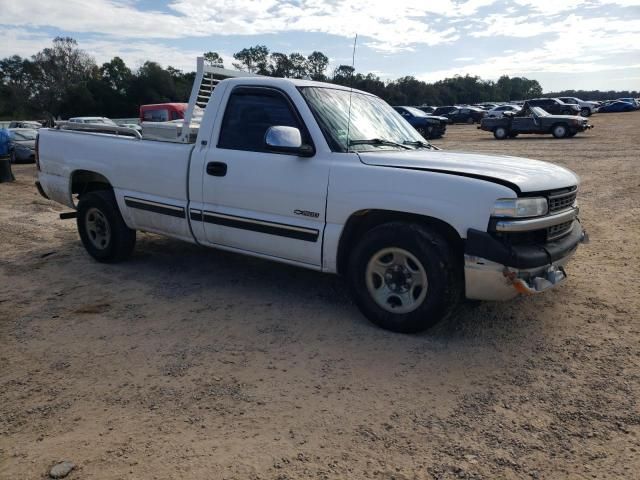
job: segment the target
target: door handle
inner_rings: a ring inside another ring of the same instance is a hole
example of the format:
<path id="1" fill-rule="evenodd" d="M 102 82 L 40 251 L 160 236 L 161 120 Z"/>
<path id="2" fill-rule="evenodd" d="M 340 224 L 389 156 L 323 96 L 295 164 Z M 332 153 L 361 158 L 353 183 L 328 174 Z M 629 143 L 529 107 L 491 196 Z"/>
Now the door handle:
<path id="1" fill-rule="evenodd" d="M 227 172 L 227 164 L 222 162 L 209 162 L 206 167 L 206 171 L 208 175 L 217 176 L 225 176 Z"/>

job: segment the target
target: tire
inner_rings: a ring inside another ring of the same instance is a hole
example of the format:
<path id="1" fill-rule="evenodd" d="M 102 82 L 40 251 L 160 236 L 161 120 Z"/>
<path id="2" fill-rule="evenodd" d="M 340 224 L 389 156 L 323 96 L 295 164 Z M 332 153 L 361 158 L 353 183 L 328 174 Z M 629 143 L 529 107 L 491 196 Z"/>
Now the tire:
<path id="1" fill-rule="evenodd" d="M 506 139 L 509 135 L 509 134 L 508 130 L 504 127 L 498 127 L 494 129 L 494 137 L 498 140 L 502 140 Z"/>
<path id="2" fill-rule="evenodd" d="M 580 114 L 580 115 L 584 117 L 587 117 L 591 116 L 592 113 L 590 109 L 586 107 L 585 107 L 581 109 Z"/>
<path id="3" fill-rule="evenodd" d="M 378 226 L 367 232 L 356 246 L 349 259 L 348 276 L 350 286 L 355 302 L 366 318 L 380 327 L 394 332 L 411 333 L 425 330 L 437 323 L 457 304 L 462 295 L 462 281 L 451 249 L 442 236 L 419 224 L 400 222 L 393 222 Z"/>
<path id="4" fill-rule="evenodd" d="M 426 139 L 431 139 L 432 137 L 432 128 L 433 127 L 430 126 L 426 127 L 419 127 L 416 129 L 421 136 Z"/>
<path id="5" fill-rule="evenodd" d="M 121 215 L 113 192 L 109 190 L 101 190 L 87 193 L 80 197 L 77 213 L 77 228 L 83 244 L 88 253 L 97 261 L 105 263 L 115 263 L 127 259 L 131 254 L 134 248 L 136 239 L 136 231 L 127 227 Z"/>
<path id="6" fill-rule="evenodd" d="M 559 139 L 560 138 L 565 138 L 569 133 L 570 132 L 566 124 L 557 124 L 552 127 L 552 134 L 555 138 Z"/>

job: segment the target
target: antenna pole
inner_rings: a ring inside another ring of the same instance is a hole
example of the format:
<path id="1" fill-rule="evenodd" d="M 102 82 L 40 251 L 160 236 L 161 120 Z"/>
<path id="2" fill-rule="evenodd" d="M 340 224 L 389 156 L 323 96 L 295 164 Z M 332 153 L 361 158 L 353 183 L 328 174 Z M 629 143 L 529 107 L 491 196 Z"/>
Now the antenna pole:
<path id="1" fill-rule="evenodd" d="M 350 82 L 349 108 L 348 111 L 347 136 L 346 135 L 347 143 L 347 153 L 351 152 L 350 151 L 350 133 L 351 111 L 352 102 L 353 82 L 355 70 L 355 57 L 358 34 L 356 33 L 354 40 L 352 56 L 352 68 Z"/>

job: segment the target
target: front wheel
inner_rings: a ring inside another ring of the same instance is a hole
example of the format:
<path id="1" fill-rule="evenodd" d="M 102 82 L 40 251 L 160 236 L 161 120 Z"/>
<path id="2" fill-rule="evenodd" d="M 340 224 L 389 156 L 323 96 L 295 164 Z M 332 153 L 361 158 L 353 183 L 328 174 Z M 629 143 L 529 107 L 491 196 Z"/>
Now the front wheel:
<path id="1" fill-rule="evenodd" d="M 558 124 L 560 125 L 555 125 L 552 130 L 552 135 L 556 138 L 563 138 L 567 136 L 569 132 L 568 128 L 564 125 L 562 124 Z"/>
<path id="2" fill-rule="evenodd" d="M 589 117 L 591 114 L 592 113 L 590 109 L 586 107 L 581 109 L 580 115 L 584 117 Z"/>
<path id="3" fill-rule="evenodd" d="M 110 263 L 121 261 L 129 257 L 134 249 L 136 238 L 136 231 L 128 228 L 121 215 L 113 192 L 109 190 L 102 190 L 88 193 L 80 197 L 77 214 L 77 227 L 83 244 L 88 253 L 99 262 Z"/>
<path id="4" fill-rule="evenodd" d="M 509 133 L 507 129 L 503 127 L 498 127 L 494 129 L 494 137 L 499 140 L 502 140 L 508 137 Z"/>
<path id="5" fill-rule="evenodd" d="M 393 222 L 376 227 L 367 233 L 352 253 L 349 264 L 349 280 L 355 301 L 362 313 L 376 325 L 395 332 L 410 333 L 424 330 L 434 325 L 456 304 L 460 297 L 461 283 L 455 265 L 455 260 L 448 244 L 441 236 L 421 225 L 401 222 Z"/>

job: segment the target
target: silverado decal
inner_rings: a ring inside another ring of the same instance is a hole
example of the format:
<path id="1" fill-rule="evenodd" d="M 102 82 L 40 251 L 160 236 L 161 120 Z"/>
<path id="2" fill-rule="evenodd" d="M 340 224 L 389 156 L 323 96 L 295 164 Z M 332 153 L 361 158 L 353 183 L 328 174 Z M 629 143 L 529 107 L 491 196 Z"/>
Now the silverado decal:
<path id="1" fill-rule="evenodd" d="M 304 210 L 297 209 L 293 212 L 297 215 L 301 215 L 309 217 L 317 218 L 319 217 L 319 213 L 317 212 L 308 211 Z"/>

